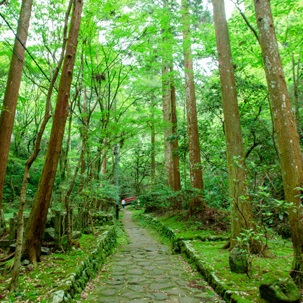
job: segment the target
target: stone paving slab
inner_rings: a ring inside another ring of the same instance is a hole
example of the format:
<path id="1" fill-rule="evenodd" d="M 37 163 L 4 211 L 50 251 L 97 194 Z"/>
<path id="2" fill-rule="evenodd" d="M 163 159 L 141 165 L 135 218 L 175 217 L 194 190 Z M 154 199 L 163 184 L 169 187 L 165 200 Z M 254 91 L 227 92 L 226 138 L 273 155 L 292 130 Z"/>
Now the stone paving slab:
<path id="1" fill-rule="evenodd" d="M 124 209 L 123 223 L 129 238 L 129 243 L 124 245 L 118 252 L 108 258 L 97 278 L 88 284 L 86 288 L 81 295 L 82 299 L 80 302 L 117 303 L 143 303 L 160 302 L 183 303 L 198 303 L 209 302 L 220 303 L 224 302 L 204 280 L 199 274 L 195 271 L 184 261 L 180 255 L 173 255 L 168 247 L 160 243 L 145 229 L 135 224 L 131 219 L 131 212 Z"/>

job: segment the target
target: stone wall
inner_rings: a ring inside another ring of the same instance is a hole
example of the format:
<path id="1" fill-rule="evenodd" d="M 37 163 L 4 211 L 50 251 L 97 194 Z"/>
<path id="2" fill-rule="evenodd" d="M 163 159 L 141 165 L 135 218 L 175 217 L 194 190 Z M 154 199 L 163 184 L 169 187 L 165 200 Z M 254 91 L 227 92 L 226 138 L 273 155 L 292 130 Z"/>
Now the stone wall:
<path id="1" fill-rule="evenodd" d="M 89 232 L 92 223 L 94 226 L 113 225 L 113 215 L 108 213 L 102 212 L 95 212 L 91 217 L 88 211 L 80 209 L 76 214 L 72 209 L 70 213 L 71 227 L 71 231 L 72 237 L 76 237 L 80 236 L 82 232 Z M 43 240 L 51 242 L 55 242 L 55 246 L 59 248 L 61 247 L 63 237 L 66 235 L 67 227 L 67 217 L 66 212 L 61 211 L 57 210 L 50 210 L 47 219 L 47 221 L 43 237 Z M 11 244 L 15 243 L 17 231 L 17 213 L 15 213 L 13 217 L 9 219 L 9 235 L 4 239 L 0 242 L 0 247 L 3 248 L 9 247 Z M 24 215 L 24 225 L 26 226 L 28 219 L 29 215 Z"/>
<path id="2" fill-rule="evenodd" d="M 97 271 L 100 270 L 108 255 L 110 255 L 112 251 L 116 244 L 116 230 L 114 226 L 110 226 L 107 231 L 103 233 L 96 239 L 97 243 L 97 247 L 93 250 L 91 252 L 84 261 L 79 264 L 75 272 L 68 275 L 65 280 L 62 280 L 55 290 L 51 295 L 51 299 L 47 302 L 53 303 L 73 302 L 73 299 L 76 294 L 81 292 L 90 278 L 94 277 Z"/>

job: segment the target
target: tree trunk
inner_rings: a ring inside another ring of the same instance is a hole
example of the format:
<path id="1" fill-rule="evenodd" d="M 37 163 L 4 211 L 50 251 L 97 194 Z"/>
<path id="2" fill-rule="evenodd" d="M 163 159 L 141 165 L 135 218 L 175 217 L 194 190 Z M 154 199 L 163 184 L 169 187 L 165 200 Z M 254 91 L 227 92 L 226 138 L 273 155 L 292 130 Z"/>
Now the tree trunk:
<path id="1" fill-rule="evenodd" d="M 32 165 L 36 159 L 41 149 L 41 145 L 42 137 L 48 122 L 51 117 L 51 99 L 54 87 L 58 77 L 59 72 L 61 68 L 64 57 L 64 52 L 66 45 L 66 37 L 68 24 L 68 20 L 70 13 L 73 0 L 70 0 L 65 19 L 65 24 L 64 28 L 63 41 L 62 45 L 60 58 L 56 67 L 54 71 L 48 91 L 47 95 L 46 100 L 45 110 L 43 120 L 39 129 L 35 143 L 34 149 L 31 155 L 26 162 L 24 172 L 22 185 L 21 189 L 19 206 L 18 211 L 18 220 L 17 231 L 16 246 L 14 260 L 14 266 L 12 272 L 12 278 L 9 287 L 10 291 L 13 291 L 17 287 L 21 264 L 22 248 L 23 243 L 24 221 L 23 219 L 24 207 L 26 199 L 26 195 L 30 169 Z"/>
<path id="2" fill-rule="evenodd" d="M 107 149 L 106 144 L 107 146 L 106 138 L 104 138 L 103 141 L 104 147 L 102 152 L 102 156 L 101 171 L 102 174 L 105 175 L 107 174 Z"/>
<path id="3" fill-rule="evenodd" d="M 175 88 L 172 82 L 170 73 L 173 72 L 168 68 L 164 68 L 162 74 L 164 79 L 163 88 L 163 116 L 164 120 L 168 125 L 165 126 L 164 134 L 165 148 L 165 164 L 167 179 L 167 183 L 175 192 L 181 189 L 180 177 L 179 158 L 177 153 L 178 145 L 178 140 L 176 137 L 177 127 L 176 104 L 176 97 Z"/>
<path id="4" fill-rule="evenodd" d="M 4 185 L 6 171 L 9 153 L 12 131 L 13 131 L 14 121 L 21 79 L 23 67 L 25 50 L 32 8 L 32 0 L 23 0 L 22 3 L 16 36 L 7 81 L 6 89 L 3 102 L 3 107 L 0 119 L 0 209 L 2 209 L 2 200 Z M 0 222 L 0 228 L 1 226 L 1 220 Z"/>
<path id="5" fill-rule="evenodd" d="M 174 191 L 177 191 L 181 190 L 180 166 L 179 159 L 178 148 L 177 129 L 177 123 L 176 102 L 176 93 L 174 84 L 172 82 L 171 87 L 171 112 L 172 132 L 173 138 L 171 142 L 172 153 L 173 171 L 172 170 L 173 176 L 173 187 Z"/>
<path id="6" fill-rule="evenodd" d="M 163 79 L 162 83 L 163 97 L 163 119 L 166 124 L 164 130 L 164 159 L 166 175 L 166 179 L 167 185 L 171 188 L 173 188 L 173 175 L 172 148 L 170 139 L 172 132 L 171 127 L 172 129 L 171 120 L 171 102 L 170 79 L 170 70 L 169 66 L 164 63 L 162 70 L 162 79 Z"/>
<path id="7" fill-rule="evenodd" d="M 155 183 L 156 167 L 156 151 L 155 147 L 156 141 L 156 136 L 154 118 L 155 120 L 154 113 L 155 102 L 152 98 L 151 103 L 151 132 L 150 136 L 151 142 L 151 151 L 150 158 L 151 156 L 150 162 L 151 160 L 151 168 L 150 175 L 151 173 L 150 182 L 150 190 L 153 190 L 154 188 Z"/>
<path id="8" fill-rule="evenodd" d="M 184 63 L 185 73 L 186 95 L 187 126 L 188 130 L 188 144 L 190 167 L 190 180 L 192 188 L 203 189 L 203 181 L 200 154 L 198 127 L 195 90 L 193 66 L 192 57 L 191 44 L 190 25 L 189 4 L 188 0 L 182 0 L 181 12 L 183 25 L 183 41 Z M 190 211 L 194 212 L 199 210 L 205 206 L 203 199 L 193 199 L 190 206 Z"/>
<path id="9" fill-rule="evenodd" d="M 167 182 L 168 186 L 176 191 L 180 190 L 179 158 L 174 150 L 178 145 L 178 141 L 175 137 L 177 121 L 176 112 L 176 96 L 174 84 L 173 67 L 173 51 L 172 47 L 174 40 L 172 33 L 170 18 L 170 13 L 167 1 L 164 1 L 164 5 L 163 9 L 164 15 L 161 20 L 162 34 L 162 75 L 163 105 L 163 119 L 167 124 L 164 131 L 165 163 Z"/>
<path id="10" fill-rule="evenodd" d="M 222 94 L 222 103 L 224 118 L 224 123 L 226 142 L 226 147 L 228 170 L 228 175 L 229 193 L 231 212 L 231 236 L 230 247 L 234 248 L 236 239 L 244 229 L 248 229 L 252 227 L 253 219 L 251 206 L 246 183 L 246 172 L 244 158 L 244 153 L 241 128 L 238 107 L 234 71 L 230 46 L 229 36 L 225 12 L 224 0 L 212 0 L 214 12 L 214 21 L 215 25 L 218 56 Z"/>
<path id="11" fill-rule="evenodd" d="M 42 173 L 34 201 L 33 206 L 25 232 L 25 241 L 23 253 L 23 256 L 29 259 L 34 265 L 40 259 L 41 249 L 41 241 L 47 217 L 47 214 L 51 199 L 52 192 L 60 154 L 61 151 L 66 121 L 68 114 L 68 102 L 76 53 L 77 44 L 80 25 L 83 2 L 82 0 L 76 0 L 74 4 L 66 52 L 60 82 L 56 106 L 51 133 Z"/>
<path id="12" fill-rule="evenodd" d="M 260 37 L 260 41 L 266 77 L 271 103 L 271 107 L 277 138 L 280 160 L 285 198 L 286 202 L 293 204 L 289 208 L 288 215 L 291 228 L 294 256 L 292 268 L 292 276 L 297 284 L 302 286 L 303 272 L 303 231 L 302 220 L 303 214 L 301 201 L 303 182 L 302 151 L 301 152 L 296 124 L 292 112 L 290 98 L 288 93 L 276 38 L 269 0 L 254 0 L 257 21 Z"/>
<path id="13" fill-rule="evenodd" d="M 301 67 L 300 61 L 300 57 L 297 62 L 295 62 L 294 53 L 292 56 L 292 60 L 293 78 L 293 87 L 294 85 L 293 92 L 293 103 L 295 111 L 295 118 L 297 126 L 298 131 L 300 131 L 300 123 L 299 104 L 299 93 L 300 73 L 300 65 Z M 296 66 L 297 64 L 297 68 Z"/>

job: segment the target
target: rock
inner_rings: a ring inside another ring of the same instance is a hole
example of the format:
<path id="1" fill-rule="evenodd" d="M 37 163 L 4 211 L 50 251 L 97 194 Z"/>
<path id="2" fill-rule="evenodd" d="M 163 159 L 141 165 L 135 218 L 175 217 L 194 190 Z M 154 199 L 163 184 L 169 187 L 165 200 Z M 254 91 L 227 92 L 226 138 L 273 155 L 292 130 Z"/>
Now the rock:
<path id="1" fill-rule="evenodd" d="M 63 302 L 64 298 L 64 294 L 65 295 L 63 290 L 58 290 L 60 291 L 57 291 L 52 294 L 52 298 L 50 302 L 53 303 L 59 303 Z"/>
<path id="2" fill-rule="evenodd" d="M 245 250 L 235 247 L 230 252 L 229 259 L 229 263 L 230 269 L 232 272 L 239 273 L 244 273 L 250 276 L 251 275 L 252 267 L 251 261 L 249 257 L 247 252 Z"/>
<path id="3" fill-rule="evenodd" d="M 44 255 L 49 255 L 50 253 L 50 249 L 46 247 L 41 247 L 41 254 Z"/>
<path id="4" fill-rule="evenodd" d="M 23 260 L 21 264 L 24 266 L 26 266 L 30 264 L 30 261 L 26 259 L 24 260 Z"/>
<path id="5" fill-rule="evenodd" d="M 263 281 L 259 288 L 260 294 L 262 298 L 272 303 L 295 303 L 300 302 L 300 293 L 297 287 L 294 282 L 290 276 L 284 276 L 278 277 L 274 276 L 270 273 L 263 275 L 262 281 Z"/>

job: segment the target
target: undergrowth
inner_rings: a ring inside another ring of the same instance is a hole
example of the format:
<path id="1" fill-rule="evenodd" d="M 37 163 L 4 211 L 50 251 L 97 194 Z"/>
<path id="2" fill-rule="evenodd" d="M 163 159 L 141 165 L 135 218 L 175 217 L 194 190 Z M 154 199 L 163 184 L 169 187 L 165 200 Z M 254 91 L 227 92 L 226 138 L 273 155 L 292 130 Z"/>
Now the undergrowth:
<path id="1" fill-rule="evenodd" d="M 1 269 L 0 282 L 0 302 L 39 302 L 41 303 L 48 302 L 52 292 L 55 290 L 60 281 L 64 280 L 68 274 L 75 272 L 77 267 L 97 245 L 96 236 L 105 230 L 101 228 L 95 231 L 97 235 L 89 234 L 83 234 L 78 241 L 77 246 L 67 253 L 63 251 L 58 251 L 49 255 L 43 256 L 42 255 L 41 260 L 36 268 L 30 269 L 23 267 L 19 278 L 18 290 L 9 293 L 8 288 L 11 278 L 11 272 L 8 270 Z M 121 231 L 118 227 L 118 233 L 121 233 Z"/>

